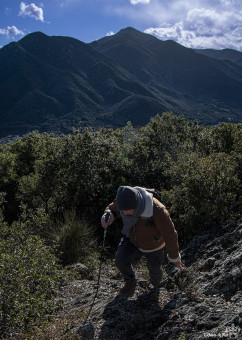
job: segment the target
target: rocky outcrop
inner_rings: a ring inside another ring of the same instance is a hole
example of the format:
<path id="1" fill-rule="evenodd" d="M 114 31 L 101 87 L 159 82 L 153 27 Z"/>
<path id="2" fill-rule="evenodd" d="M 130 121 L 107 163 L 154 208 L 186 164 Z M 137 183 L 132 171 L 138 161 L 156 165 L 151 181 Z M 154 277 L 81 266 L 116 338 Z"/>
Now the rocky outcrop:
<path id="1" fill-rule="evenodd" d="M 70 320 L 62 338 L 89 339 L 112 340 L 147 339 L 155 339 L 159 340 L 168 339 L 180 340 L 189 339 L 241 339 L 242 298 L 241 289 L 242 276 L 241 269 L 242 221 L 238 221 L 195 237 L 181 253 L 186 269 L 182 274 L 171 264 L 165 265 L 164 278 L 160 287 L 151 289 L 146 268 L 141 262 L 137 269 L 139 279 L 135 293 L 132 298 L 123 298 L 117 293 L 123 282 L 118 272 L 112 264 L 103 264 L 100 284 L 97 288 L 97 280 L 84 279 L 75 282 L 63 288 L 63 315 Z"/>

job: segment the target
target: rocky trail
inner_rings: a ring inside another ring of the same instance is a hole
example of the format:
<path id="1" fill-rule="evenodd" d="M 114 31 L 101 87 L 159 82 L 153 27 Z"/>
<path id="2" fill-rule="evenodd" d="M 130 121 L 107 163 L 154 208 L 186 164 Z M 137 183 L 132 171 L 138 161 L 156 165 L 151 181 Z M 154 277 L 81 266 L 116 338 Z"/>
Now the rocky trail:
<path id="1" fill-rule="evenodd" d="M 134 296 L 130 298 L 121 297 L 118 293 L 122 283 L 120 275 L 112 264 L 103 264 L 101 278 L 96 299 L 88 319 L 84 322 L 92 304 L 97 288 L 97 277 L 91 278 L 86 272 L 87 278 L 73 282 L 62 289 L 63 309 L 58 321 L 64 325 L 61 339 L 94 339 L 107 340 L 154 339 L 158 340 L 169 339 L 183 340 L 188 339 L 242 339 L 241 329 L 242 323 L 242 295 L 241 291 L 242 273 L 241 268 L 242 250 L 242 221 L 238 221 L 195 237 L 181 253 L 186 269 L 182 274 L 171 264 L 164 265 L 164 271 L 163 280 L 159 288 L 152 289 L 148 280 L 148 274 L 144 266 L 140 265 L 137 269 L 139 278 Z M 83 266 L 79 265 L 79 270 L 83 272 Z"/>

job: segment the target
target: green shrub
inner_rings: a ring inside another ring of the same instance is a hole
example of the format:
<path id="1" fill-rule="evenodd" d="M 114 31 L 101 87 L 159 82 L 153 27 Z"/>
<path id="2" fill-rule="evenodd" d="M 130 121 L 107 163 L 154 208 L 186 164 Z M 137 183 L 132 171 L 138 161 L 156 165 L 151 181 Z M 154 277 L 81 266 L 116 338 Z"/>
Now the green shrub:
<path id="1" fill-rule="evenodd" d="M 176 224 L 186 235 L 195 234 L 202 230 L 216 225 L 230 222 L 238 218 L 241 207 L 239 208 L 241 184 L 238 175 L 238 165 L 235 157 L 222 153 L 214 154 L 205 157 L 201 157 L 196 153 L 180 155 L 178 160 L 168 171 L 172 179 L 172 189 L 163 192 L 163 199 L 167 202 Z"/>
<path id="2" fill-rule="evenodd" d="M 47 212 L 52 222 L 35 231 L 35 233 L 51 242 L 50 235 L 57 217 L 62 216 L 65 211 L 73 206 L 80 216 L 88 215 L 88 223 L 98 225 L 104 208 L 115 196 L 119 185 L 137 185 L 155 188 L 163 192 L 162 200 L 171 210 L 177 225 L 189 229 L 196 230 L 236 218 L 241 207 L 242 155 L 241 124 L 224 123 L 217 126 L 203 126 L 171 113 L 165 113 L 161 116 L 157 115 L 144 127 L 136 129 L 129 123 L 124 128 L 75 131 L 71 134 L 56 137 L 47 133 L 41 134 L 35 131 L 8 145 L 0 145 L 0 192 L 6 192 L 5 217 L 9 223 L 16 219 L 19 212 L 19 205 L 21 201 L 29 208 Z M 56 231 L 55 240 L 57 240 L 63 263 L 71 263 L 86 260 L 87 252 L 79 253 L 79 225 L 83 225 L 83 221 L 71 221 L 72 226 L 61 222 Z M 114 244 L 119 237 L 119 229 L 112 228 L 107 235 Z M 95 230 L 98 237 L 102 238 L 102 228 Z M 84 234 L 85 227 L 80 227 Z M 73 244 L 75 238 L 77 245 Z"/>
<path id="3" fill-rule="evenodd" d="M 190 122 L 183 117 L 174 115 L 171 113 L 165 113 L 161 116 L 158 115 L 150 119 L 150 123 L 140 129 L 138 141 L 129 152 L 129 157 L 131 160 L 131 176 L 132 182 L 135 185 L 154 187 L 159 190 L 162 188 L 166 187 L 169 181 L 169 177 L 166 171 L 170 166 L 172 160 L 176 160 L 181 147 L 184 143 L 188 144 L 193 142 L 190 139 L 199 132 L 199 127 L 196 122 Z"/>
<path id="4" fill-rule="evenodd" d="M 1 226 L 0 231 L 0 334 L 4 336 L 26 331 L 32 325 L 38 324 L 47 318 L 52 314 L 55 308 L 54 299 L 56 289 L 57 289 L 60 277 L 60 271 L 55 257 L 39 237 L 32 234 L 32 227 L 34 216 L 15 222 L 9 226 L 3 219 L 2 211 L 0 211 L 0 222 Z"/>
<path id="5" fill-rule="evenodd" d="M 80 219 L 76 214 L 75 210 L 71 210 L 64 213 L 63 220 L 58 222 L 55 232 L 54 238 L 57 247 L 58 255 L 64 266 L 75 263 L 80 262 L 84 264 L 90 262 L 97 250 L 96 245 L 94 230 L 84 219 Z"/>

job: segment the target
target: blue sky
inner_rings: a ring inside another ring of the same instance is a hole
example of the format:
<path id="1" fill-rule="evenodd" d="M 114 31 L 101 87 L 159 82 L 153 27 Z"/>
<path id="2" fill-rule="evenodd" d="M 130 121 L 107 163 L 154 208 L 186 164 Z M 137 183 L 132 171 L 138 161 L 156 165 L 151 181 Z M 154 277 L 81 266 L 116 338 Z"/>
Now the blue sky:
<path id="1" fill-rule="evenodd" d="M 117 33 L 120 29 L 130 26 L 144 32 L 152 34 L 163 40 L 171 39 L 185 46 L 193 48 L 212 48 L 216 49 L 231 48 L 242 52 L 242 0 L 236 0 L 35 0 L 31 1 L 7 0 L 0 0 L 0 47 L 4 46 L 12 41 L 17 41 L 30 32 L 40 31 L 48 35 L 57 35 L 74 37 L 84 42 L 90 42 L 101 38 L 105 36 Z"/>

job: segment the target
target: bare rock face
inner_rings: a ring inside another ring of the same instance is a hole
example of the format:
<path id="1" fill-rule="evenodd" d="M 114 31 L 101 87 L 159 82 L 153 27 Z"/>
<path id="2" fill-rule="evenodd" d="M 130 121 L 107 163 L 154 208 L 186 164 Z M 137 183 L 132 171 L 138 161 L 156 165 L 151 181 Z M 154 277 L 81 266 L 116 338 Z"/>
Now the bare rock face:
<path id="1" fill-rule="evenodd" d="M 241 290 L 242 274 L 241 268 L 242 258 L 242 235 L 241 222 L 233 223 L 215 230 L 216 231 L 210 233 L 206 243 L 204 240 L 204 236 L 198 237 L 191 242 L 197 242 L 197 253 L 201 255 L 196 262 L 189 267 L 193 268 L 198 265 L 199 273 L 195 281 L 195 282 L 198 287 L 200 282 L 199 292 L 203 293 L 209 296 L 214 295 L 222 296 L 225 300 L 229 301 L 235 294 Z M 193 260 L 189 258 L 189 252 L 190 244 L 184 251 L 184 256 L 190 264 Z"/>
<path id="2" fill-rule="evenodd" d="M 73 265 L 67 265 L 65 268 L 69 270 L 73 270 L 77 272 L 80 276 L 81 278 L 86 279 L 93 279 L 93 276 L 89 269 L 83 264 L 79 263 L 77 263 Z"/>
<path id="3" fill-rule="evenodd" d="M 63 290 L 63 313 L 70 318 L 68 328 L 65 332 L 65 337 L 71 336 L 76 339 L 124 340 L 135 339 L 172 339 L 176 340 L 180 339 L 241 339 L 242 313 L 242 299 L 241 286 L 242 278 L 241 269 L 242 221 L 238 221 L 195 237 L 181 253 L 187 269 L 181 273 L 171 264 L 165 264 L 164 279 L 158 288 L 150 288 L 147 270 L 140 265 L 137 269 L 139 279 L 134 296 L 130 298 L 125 298 L 119 295 L 119 289 L 122 284 L 122 279 L 113 265 L 103 264 L 100 284 L 97 287 L 97 280 L 82 280 L 74 282 Z"/>

